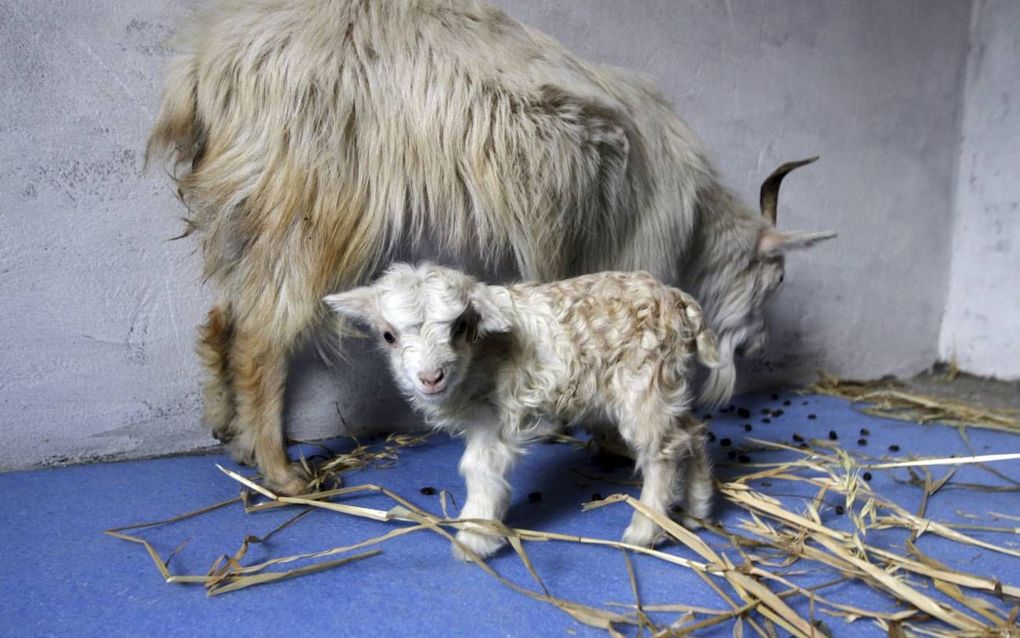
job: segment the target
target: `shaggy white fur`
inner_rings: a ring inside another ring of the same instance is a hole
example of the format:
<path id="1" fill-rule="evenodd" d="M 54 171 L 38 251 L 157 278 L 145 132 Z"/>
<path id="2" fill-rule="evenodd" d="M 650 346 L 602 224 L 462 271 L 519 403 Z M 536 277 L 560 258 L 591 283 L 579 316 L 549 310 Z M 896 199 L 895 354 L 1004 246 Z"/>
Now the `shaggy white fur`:
<path id="1" fill-rule="evenodd" d="M 681 290 L 666 286 L 647 273 L 604 272 L 550 283 L 523 283 L 504 287 L 482 284 L 461 272 L 426 263 L 417 267 L 397 263 L 372 285 L 325 297 L 326 304 L 345 317 L 370 326 L 379 336 L 397 383 L 412 404 L 433 426 L 464 435 L 467 447 L 459 466 L 469 493 L 460 518 L 500 520 L 505 514 L 511 496 L 506 476 L 523 445 L 537 437 L 571 424 L 611 424 L 632 451 L 644 479 L 641 500 L 653 510 L 665 514 L 681 492 L 686 499 L 687 523 L 706 517 L 710 511 L 711 483 L 705 426 L 689 416 L 691 367 L 695 360 L 712 369 L 719 365 L 715 336 L 706 326 L 699 303 Z M 652 544 L 661 530 L 648 518 L 636 512 L 623 540 L 640 545 Z M 466 528 L 456 539 L 481 556 L 491 555 L 503 541 L 498 537 Z"/>
<path id="2" fill-rule="evenodd" d="M 548 280 L 602 270 L 643 270 L 687 290 L 703 303 L 709 323 L 720 337 L 722 366 L 712 372 L 703 396 L 711 404 L 732 390 L 737 349 L 760 350 L 765 338 L 763 306 L 782 274 L 782 252 L 823 236 L 778 233 L 772 213 L 763 216 L 740 203 L 719 182 L 699 140 L 651 85 L 633 74 L 580 60 L 553 40 L 481 2 L 466 0 L 222 0 L 197 16 L 178 38 L 179 54 L 169 66 L 160 114 L 149 140 L 149 156 L 170 155 L 191 226 L 202 238 L 206 274 L 221 294 L 200 334 L 199 352 L 210 374 L 205 389 L 206 419 L 239 460 L 256 462 L 271 485 L 287 493 L 304 489 L 283 451 L 282 410 L 288 355 L 323 322 L 322 295 L 363 283 L 398 248 L 426 237 L 452 259 L 510 262 L 525 279 Z M 774 196 L 762 200 L 774 211 Z"/>

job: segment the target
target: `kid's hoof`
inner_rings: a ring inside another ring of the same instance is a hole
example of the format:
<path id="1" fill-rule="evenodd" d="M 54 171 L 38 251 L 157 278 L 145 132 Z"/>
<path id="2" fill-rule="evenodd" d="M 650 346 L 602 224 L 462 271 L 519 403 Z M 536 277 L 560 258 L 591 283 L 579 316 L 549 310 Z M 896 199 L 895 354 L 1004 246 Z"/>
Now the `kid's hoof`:
<path id="1" fill-rule="evenodd" d="M 464 546 L 469 549 L 480 558 L 484 559 L 494 554 L 502 547 L 505 542 L 502 537 L 485 535 L 477 532 L 462 530 L 456 536 L 457 541 Z M 469 562 L 472 560 L 462 546 L 454 543 L 452 549 L 454 556 L 461 561 Z"/>
<path id="2" fill-rule="evenodd" d="M 636 514 L 625 531 L 622 538 L 623 542 L 634 545 L 644 547 L 651 547 L 655 545 L 660 534 L 660 530 L 657 524 L 640 514 Z"/>

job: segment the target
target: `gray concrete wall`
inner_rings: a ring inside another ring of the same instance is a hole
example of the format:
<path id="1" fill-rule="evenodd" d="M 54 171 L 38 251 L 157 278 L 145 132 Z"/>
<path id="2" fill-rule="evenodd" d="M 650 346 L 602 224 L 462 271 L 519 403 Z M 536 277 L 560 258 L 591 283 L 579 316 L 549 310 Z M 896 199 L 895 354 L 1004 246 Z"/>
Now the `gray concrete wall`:
<path id="1" fill-rule="evenodd" d="M 941 356 L 947 360 L 955 359 L 959 366 L 973 373 L 1007 379 L 1020 379 L 1020 81 L 1020 3 L 1010 0 L 978 0 L 974 7 L 972 26 L 972 48 L 969 54 L 955 203 L 956 217 L 948 298 L 941 338 Z"/>
<path id="2" fill-rule="evenodd" d="M 772 308 L 773 338 L 769 363 L 751 369 L 750 384 L 809 381 L 818 367 L 853 377 L 913 373 L 935 360 L 948 270 L 954 167 L 970 8 L 969 2 L 772 0 L 756 3 L 658 0 L 589 2 L 504 0 L 500 4 L 513 15 L 552 34 L 586 57 L 651 75 L 709 146 L 727 182 L 752 202 L 761 179 L 779 162 L 821 153 L 823 161 L 788 180 L 779 224 L 786 229 L 837 229 L 840 239 L 789 260 L 787 283 Z M 141 150 L 155 111 L 167 50 L 162 43 L 195 2 L 101 0 L 91 3 L 0 0 L 0 194 L 0 352 L 0 468 L 26 467 L 44 461 L 155 454 L 194 448 L 212 443 L 199 421 L 199 369 L 193 353 L 194 330 L 212 296 L 200 283 L 194 240 L 166 241 L 181 230 L 180 209 L 166 175 L 141 173 Z M 289 422 L 298 437 L 339 434 L 342 419 L 355 429 L 412 423 L 376 360 L 356 354 L 329 372 L 310 354 L 299 361 L 290 390 Z"/>

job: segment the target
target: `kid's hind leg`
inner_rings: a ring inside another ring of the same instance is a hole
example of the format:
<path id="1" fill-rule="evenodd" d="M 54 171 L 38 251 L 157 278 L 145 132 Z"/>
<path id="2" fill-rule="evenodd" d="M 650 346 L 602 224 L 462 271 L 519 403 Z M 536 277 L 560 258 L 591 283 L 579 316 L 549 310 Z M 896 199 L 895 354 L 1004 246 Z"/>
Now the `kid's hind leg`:
<path id="1" fill-rule="evenodd" d="M 229 304 L 221 301 L 212 307 L 208 314 L 206 322 L 199 327 L 197 351 L 207 373 L 203 388 L 204 420 L 211 427 L 213 436 L 224 443 L 229 443 L 237 434 L 234 424 L 236 410 L 230 365 L 230 355 L 234 334 L 234 324 Z M 241 461 L 249 461 L 252 459 L 237 459 Z"/>
<path id="2" fill-rule="evenodd" d="M 711 512 L 713 491 L 711 460 L 708 451 L 706 426 L 689 415 L 680 418 L 681 427 L 691 435 L 691 452 L 684 470 L 685 478 L 683 485 L 685 514 L 680 521 L 689 529 L 699 529 L 709 517 Z"/>
<path id="3" fill-rule="evenodd" d="M 635 452 L 637 468 L 642 472 L 643 480 L 640 501 L 648 510 L 668 518 L 669 507 L 676 498 L 679 476 L 678 465 L 689 445 L 686 434 L 674 427 L 668 417 L 655 417 L 651 423 L 648 418 L 637 427 L 621 428 L 624 439 Z M 642 546 L 650 546 L 654 544 L 662 531 L 658 524 L 640 512 L 636 511 L 623 536 L 624 542 Z"/>

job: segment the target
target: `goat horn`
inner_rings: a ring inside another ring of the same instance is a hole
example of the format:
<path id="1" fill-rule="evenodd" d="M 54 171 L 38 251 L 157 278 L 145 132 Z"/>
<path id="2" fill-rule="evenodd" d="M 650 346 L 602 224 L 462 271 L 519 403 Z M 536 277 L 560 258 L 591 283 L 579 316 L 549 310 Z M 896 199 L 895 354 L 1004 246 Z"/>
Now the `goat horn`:
<path id="1" fill-rule="evenodd" d="M 777 222 L 777 206 L 779 189 L 782 181 L 787 174 L 797 168 L 814 162 L 820 158 L 816 156 L 807 159 L 785 163 L 777 168 L 762 184 L 760 192 L 760 206 L 762 214 L 774 227 Z"/>

